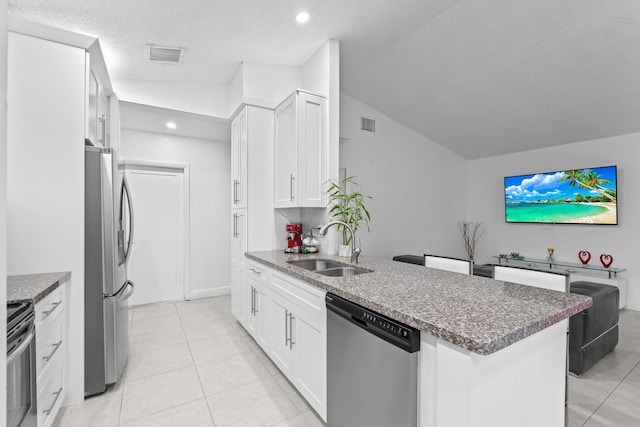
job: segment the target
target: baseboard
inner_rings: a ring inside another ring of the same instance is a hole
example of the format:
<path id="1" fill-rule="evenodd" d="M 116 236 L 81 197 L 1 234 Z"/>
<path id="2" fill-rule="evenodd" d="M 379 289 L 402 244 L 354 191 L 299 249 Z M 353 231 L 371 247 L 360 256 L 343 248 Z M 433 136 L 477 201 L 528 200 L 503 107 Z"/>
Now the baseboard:
<path id="1" fill-rule="evenodd" d="M 231 294 L 231 287 L 229 286 L 227 287 L 213 288 L 201 290 L 192 290 L 190 294 L 191 294 L 191 300 L 206 298 L 217 297 Z"/>

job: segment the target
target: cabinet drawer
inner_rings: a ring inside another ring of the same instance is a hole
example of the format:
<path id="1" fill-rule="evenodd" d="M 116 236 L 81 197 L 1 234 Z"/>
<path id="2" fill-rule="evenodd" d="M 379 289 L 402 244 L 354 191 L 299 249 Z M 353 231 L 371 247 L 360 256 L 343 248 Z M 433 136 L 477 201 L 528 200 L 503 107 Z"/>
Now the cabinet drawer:
<path id="1" fill-rule="evenodd" d="M 319 319 L 324 320 L 326 316 L 326 312 L 325 299 L 326 291 L 314 287 L 296 279 L 286 276 L 274 271 L 271 274 L 271 282 L 273 291 L 278 293 L 296 305 Z"/>
<path id="2" fill-rule="evenodd" d="M 249 262 L 248 264 L 247 275 L 249 278 L 265 285 L 267 285 L 269 281 L 269 270 L 257 263 Z"/>
<path id="3" fill-rule="evenodd" d="M 65 349 L 64 334 L 64 324 L 63 322 L 64 316 L 58 314 L 46 327 L 36 332 L 36 371 L 39 384 L 48 367 L 56 361 L 64 358 Z"/>
<path id="4" fill-rule="evenodd" d="M 37 331 L 42 327 L 46 327 L 45 325 L 56 317 L 56 315 L 64 310 L 64 284 L 62 284 L 54 290 L 42 300 L 36 304 L 35 308 L 36 314 L 36 319 L 35 319 Z"/>
<path id="5" fill-rule="evenodd" d="M 38 427 L 47 427 L 52 424 L 64 398 L 66 392 L 65 385 L 63 363 L 56 363 L 46 377 L 44 384 L 40 390 L 37 399 L 38 423 Z"/>

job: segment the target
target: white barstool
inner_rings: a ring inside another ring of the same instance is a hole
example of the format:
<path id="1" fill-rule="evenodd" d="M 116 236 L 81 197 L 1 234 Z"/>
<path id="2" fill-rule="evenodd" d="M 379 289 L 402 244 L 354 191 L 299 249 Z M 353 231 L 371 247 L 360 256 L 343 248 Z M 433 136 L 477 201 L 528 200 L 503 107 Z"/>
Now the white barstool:
<path id="1" fill-rule="evenodd" d="M 557 272 L 543 271 L 517 266 L 504 266 L 494 265 L 493 279 L 546 289 L 554 290 L 564 292 L 569 292 L 569 278 L 568 274 Z"/>
<path id="2" fill-rule="evenodd" d="M 424 255 L 425 261 L 425 267 L 427 267 L 459 273 L 468 275 L 472 274 L 473 265 L 471 261 L 460 259 L 426 254 Z"/>

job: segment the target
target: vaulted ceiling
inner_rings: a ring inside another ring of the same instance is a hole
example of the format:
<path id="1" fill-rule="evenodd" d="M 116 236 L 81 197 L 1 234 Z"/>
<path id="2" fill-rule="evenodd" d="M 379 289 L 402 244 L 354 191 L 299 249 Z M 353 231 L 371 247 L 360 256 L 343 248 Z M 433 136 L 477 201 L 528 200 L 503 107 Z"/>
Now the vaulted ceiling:
<path id="1" fill-rule="evenodd" d="M 29 20 L 99 36 L 116 92 L 118 80 L 147 80 L 198 83 L 228 83 L 242 61 L 271 64 L 300 65 L 329 38 L 341 40 L 341 90 L 411 129 L 469 159 L 636 132 L 640 131 L 640 3 L 636 0 L 329 0 L 318 1 L 306 0 L 116 0 L 104 1 L 58 0 L 9 0 L 9 13 Z M 187 47 L 184 63 L 177 65 L 157 65 L 145 61 L 146 44 Z M 309 12 L 312 19 L 305 25 L 298 25 L 293 18 L 301 9 Z"/>

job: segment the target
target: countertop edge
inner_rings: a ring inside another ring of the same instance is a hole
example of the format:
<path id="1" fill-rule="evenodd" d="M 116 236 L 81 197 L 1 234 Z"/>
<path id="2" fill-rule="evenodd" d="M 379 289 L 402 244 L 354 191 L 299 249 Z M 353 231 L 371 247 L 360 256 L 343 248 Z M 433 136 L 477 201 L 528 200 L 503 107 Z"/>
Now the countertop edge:
<path id="1" fill-rule="evenodd" d="M 32 300 L 34 304 L 38 303 L 62 284 L 71 278 L 71 271 L 64 271 L 62 272 L 42 273 L 7 276 L 7 301 L 26 300 Z"/>

